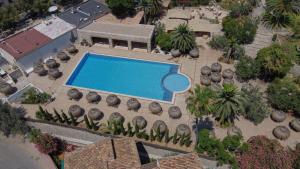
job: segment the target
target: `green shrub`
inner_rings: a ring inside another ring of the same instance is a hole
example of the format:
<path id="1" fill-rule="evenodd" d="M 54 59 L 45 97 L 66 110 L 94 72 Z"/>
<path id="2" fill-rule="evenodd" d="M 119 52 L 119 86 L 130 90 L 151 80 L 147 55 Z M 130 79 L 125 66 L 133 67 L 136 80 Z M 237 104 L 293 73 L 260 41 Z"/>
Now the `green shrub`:
<path id="1" fill-rule="evenodd" d="M 250 57 L 246 56 L 240 58 L 238 63 L 235 65 L 236 73 L 237 77 L 242 80 L 248 80 L 253 79 L 257 77 L 259 73 L 259 67 L 256 63 L 255 60 Z"/>
<path id="2" fill-rule="evenodd" d="M 233 152 L 237 150 L 241 145 L 241 143 L 242 137 L 240 136 L 235 135 L 233 136 L 227 136 L 223 139 L 222 144 L 223 144 L 225 149 L 231 152 Z"/>
<path id="3" fill-rule="evenodd" d="M 248 44 L 252 42 L 253 42 L 257 29 L 257 25 L 250 18 L 245 16 L 237 18 L 233 18 L 228 16 L 224 18 L 222 23 L 224 32 L 225 32 L 225 36 L 228 38 L 232 38 L 236 40 L 239 44 Z"/>
<path id="4" fill-rule="evenodd" d="M 296 83 L 292 80 L 288 78 L 284 78 L 286 79 L 275 79 L 268 87 L 267 92 L 268 96 L 268 100 L 274 108 L 279 109 L 284 111 L 288 111 L 291 110 L 300 115 L 300 91 Z"/>
<path id="5" fill-rule="evenodd" d="M 204 129 L 200 131 L 198 135 L 198 141 L 195 149 L 198 153 L 202 153 L 206 152 L 208 155 L 213 157 L 216 156 L 217 152 L 217 146 L 218 146 L 222 143 L 217 139 L 216 139 L 211 136 L 210 137 L 210 133 L 208 129 Z"/>
<path id="6" fill-rule="evenodd" d="M 231 7 L 229 15 L 232 17 L 248 16 L 252 11 L 253 8 L 252 7 L 249 3 L 245 2 L 241 2 L 243 3 L 237 3 L 235 4 Z"/>
<path id="7" fill-rule="evenodd" d="M 282 77 L 286 75 L 286 74 L 290 69 L 292 65 L 291 59 L 289 55 L 281 46 L 277 44 L 274 44 L 270 46 L 262 49 L 258 51 L 256 59 L 256 63 L 259 65 L 260 69 L 260 76 L 267 80 L 271 80 L 277 77 Z"/>
<path id="8" fill-rule="evenodd" d="M 122 18 L 128 16 L 128 15 L 132 15 L 135 11 L 134 7 L 135 7 L 134 1 L 132 0 L 106 0 L 106 4 L 107 3 L 109 8 L 111 9 L 112 13 L 118 17 Z"/>
<path id="9" fill-rule="evenodd" d="M 32 87 L 33 88 L 31 88 L 25 92 L 22 96 L 22 103 L 25 104 L 37 104 L 44 103 L 48 102 L 51 98 L 51 95 L 48 94 L 44 92 L 42 93 L 40 92 L 36 89 Z"/>
<path id="10" fill-rule="evenodd" d="M 245 55 L 245 51 L 243 47 L 237 44 L 232 44 L 228 46 L 224 49 L 224 53 L 223 56 L 228 59 L 231 59 L 236 60 L 244 56 Z"/>
<path id="11" fill-rule="evenodd" d="M 229 42 L 228 43 L 228 39 L 225 36 L 221 35 L 216 35 L 214 36 L 213 36 L 211 40 L 208 44 L 214 49 L 221 50 L 223 50 L 227 47 Z"/>
<path id="12" fill-rule="evenodd" d="M 171 39 L 171 35 L 168 33 L 162 32 L 164 33 L 160 33 L 156 38 L 156 42 L 161 49 L 165 51 L 170 51 L 172 48 Z"/>

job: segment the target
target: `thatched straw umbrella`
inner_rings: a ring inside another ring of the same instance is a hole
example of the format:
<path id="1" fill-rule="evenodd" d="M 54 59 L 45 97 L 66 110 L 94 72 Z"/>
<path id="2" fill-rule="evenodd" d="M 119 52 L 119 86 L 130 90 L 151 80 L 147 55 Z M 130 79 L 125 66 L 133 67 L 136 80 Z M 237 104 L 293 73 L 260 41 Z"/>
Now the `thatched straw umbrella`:
<path id="1" fill-rule="evenodd" d="M 76 54 L 78 51 L 78 49 L 73 45 L 70 46 L 70 47 L 66 49 L 70 54 Z"/>
<path id="2" fill-rule="evenodd" d="M 198 58 L 199 56 L 199 50 L 197 48 L 193 48 L 195 49 L 190 50 L 189 55 L 193 58 Z"/>
<path id="3" fill-rule="evenodd" d="M 161 105 L 157 102 L 151 102 L 149 105 L 149 111 L 150 109 L 151 113 L 155 114 L 158 114 L 162 112 L 162 108 Z"/>
<path id="4" fill-rule="evenodd" d="M 285 112 L 281 111 L 273 111 L 271 114 L 271 119 L 276 122 L 281 122 L 285 120 L 287 116 Z"/>
<path id="5" fill-rule="evenodd" d="M 88 113 L 88 117 L 92 119 L 93 120 L 101 120 L 99 119 L 103 118 L 104 115 L 103 112 L 96 108 L 91 108 L 93 109 L 90 109 Z"/>
<path id="6" fill-rule="evenodd" d="M 86 98 L 89 104 L 90 103 L 97 103 L 101 100 L 101 96 L 99 95 L 95 92 L 89 92 L 86 96 Z"/>
<path id="7" fill-rule="evenodd" d="M 55 80 L 62 76 L 62 72 L 61 72 L 56 68 L 52 68 L 48 70 L 48 75 L 49 79 L 54 80 Z"/>
<path id="8" fill-rule="evenodd" d="M 3 83 L 1 83 L 0 86 L 0 92 L 7 96 L 12 94 L 16 92 L 17 89 L 9 84 L 5 82 Z"/>
<path id="9" fill-rule="evenodd" d="M 220 73 L 222 69 L 222 65 L 216 62 L 217 63 L 213 63 L 211 66 L 211 70 L 214 72 L 216 72 Z"/>
<path id="10" fill-rule="evenodd" d="M 57 55 L 57 59 L 58 57 L 61 61 L 65 62 L 69 60 L 71 58 L 64 52 L 59 52 Z"/>
<path id="11" fill-rule="evenodd" d="M 210 87 L 211 90 L 216 91 L 218 91 L 223 88 L 222 87 L 221 85 L 217 83 L 213 83 Z"/>
<path id="12" fill-rule="evenodd" d="M 111 94 L 107 96 L 106 101 L 108 106 L 118 106 L 116 105 L 120 104 L 120 100 L 116 95 L 112 94 Z"/>
<path id="13" fill-rule="evenodd" d="M 168 128 L 165 122 L 161 120 L 156 120 L 153 124 L 152 129 L 155 131 L 157 131 L 159 127 L 160 133 L 165 133 L 168 129 Z"/>
<path id="14" fill-rule="evenodd" d="M 52 68 L 57 68 L 59 65 L 56 61 L 55 59 L 48 59 L 46 62 L 46 66 L 51 69 Z"/>
<path id="15" fill-rule="evenodd" d="M 222 82 L 221 81 L 222 78 L 220 73 L 215 73 L 217 72 L 211 74 L 211 80 L 216 83 Z"/>
<path id="16" fill-rule="evenodd" d="M 191 134 L 191 131 L 188 125 L 184 124 L 180 124 L 176 127 L 176 131 L 179 136 L 185 135 L 186 136 Z"/>
<path id="17" fill-rule="evenodd" d="M 277 138 L 281 140 L 285 140 L 290 136 L 290 132 L 288 128 L 285 126 L 276 126 L 278 127 L 274 128 L 273 133 L 273 135 Z"/>
<path id="18" fill-rule="evenodd" d="M 115 112 L 111 114 L 109 118 L 109 121 L 112 122 L 119 122 L 124 123 L 125 119 L 124 116 L 123 116 L 119 113 L 117 112 Z"/>
<path id="19" fill-rule="evenodd" d="M 201 76 L 200 79 L 201 84 L 207 86 L 211 85 L 211 80 L 209 76 Z"/>
<path id="20" fill-rule="evenodd" d="M 203 66 L 201 69 L 201 74 L 204 76 L 210 76 L 211 72 L 211 68 L 208 66 Z"/>
<path id="21" fill-rule="evenodd" d="M 296 132 L 300 132 L 300 119 L 293 119 L 290 123 L 291 128 L 295 130 Z"/>
<path id="22" fill-rule="evenodd" d="M 70 89 L 69 89 L 67 93 L 68 96 L 70 100 L 74 100 L 72 99 L 77 100 L 81 99 L 82 95 L 82 93 L 78 90 L 74 88 Z"/>
<path id="23" fill-rule="evenodd" d="M 237 135 L 242 136 L 242 132 L 241 129 L 236 126 L 233 126 L 227 129 L 227 134 L 228 136 L 232 136 Z"/>
<path id="24" fill-rule="evenodd" d="M 232 79 L 234 75 L 234 72 L 230 69 L 226 69 L 222 72 L 222 76 L 223 78 Z"/>
<path id="25" fill-rule="evenodd" d="M 133 110 L 137 111 L 141 106 L 140 102 L 135 98 L 130 98 L 127 102 L 128 111 L 129 110 Z"/>
<path id="26" fill-rule="evenodd" d="M 42 64 L 38 64 L 34 65 L 34 67 L 33 72 L 39 75 L 40 76 L 45 76 L 47 73 L 47 71 Z"/>
<path id="27" fill-rule="evenodd" d="M 138 127 L 138 129 L 142 129 L 141 130 L 145 128 L 147 126 L 147 122 L 144 117 L 140 116 L 135 116 L 132 120 L 133 125 Z"/>
<path id="28" fill-rule="evenodd" d="M 223 83 L 222 84 L 223 86 L 227 84 L 234 84 L 234 80 L 233 79 L 229 79 L 225 78 L 224 80 L 223 78 Z"/>
<path id="29" fill-rule="evenodd" d="M 178 49 L 171 49 L 171 51 L 170 52 L 173 57 L 178 57 L 182 54 L 181 53 Z"/>
<path id="30" fill-rule="evenodd" d="M 71 105 L 69 108 L 68 113 L 73 115 L 73 116 L 77 118 L 83 115 L 83 111 L 84 112 L 82 108 L 78 105 Z"/>
<path id="31" fill-rule="evenodd" d="M 179 107 L 177 106 L 171 106 L 168 110 L 169 117 L 173 119 L 179 119 L 182 115 L 182 113 Z"/>

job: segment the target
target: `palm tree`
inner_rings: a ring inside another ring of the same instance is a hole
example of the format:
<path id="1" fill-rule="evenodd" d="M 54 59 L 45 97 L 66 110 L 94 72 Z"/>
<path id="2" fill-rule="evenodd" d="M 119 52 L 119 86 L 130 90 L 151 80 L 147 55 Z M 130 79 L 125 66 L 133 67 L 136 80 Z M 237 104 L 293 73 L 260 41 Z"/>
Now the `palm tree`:
<path id="1" fill-rule="evenodd" d="M 195 38 L 194 34 L 189 28 L 187 24 L 181 24 L 177 27 L 176 27 L 174 32 L 172 33 L 171 40 L 172 47 L 175 49 L 179 49 L 182 53 L 186 53 L 188 52 L 195 47 L 196 41 L 195 43 Z"/>
<path id="2" fill-rule="evenodd" d="M 223 89 L 221 89 L 217 95 L 217 96 L 214 103 L 215 110 L 214 115 L 217 121 L 219 121 L 221 125 L 228 125 L 233 124 L 235 119 L 237 119 L 239 114 L 244 111 L 245 107 L 244 106 L 246 102 L 246 100 L 245 96 L 241 95 L 241 93 L 237 91 L 237 87 L 231 84 L 225 84 Z"/>
<path id="3" fill-rule="evenodd" d="M 139 4 L 139 5 L 143 10 L 144 14 L 143 19 L 144 24 L 146 24 L 147 20 L 147 16 L 149 12 L 148 13 L 149 9 L 149 4 L 148 0 L 141 0 Z"/>
<path id="4" fill-rule="evenodd" d="M 187 109 L 191 114 L 195 116 L 197 120 L 196 120 L 197 122 L 199 117 L 200 118 L 205 115 L 208 115 L 213 111 L 212 100 L 214 98 L 215 94 L 211 89 L 206 87 L 202 88 L 198 85 L 196 85 L 195 89 L 192 91 L 188 91 L 190 92 L 190 96 L 188 97 L 186 101 L 187 105 Z"/>
<path id="5" fill-rule="evenodd" d="M 268 11 L 263 14 L 262 19 L 263 24 L 268 28 L 273 29 L 277 29 L 284 28 L 288 27 L 291 23 L 291 19 L 289 15 L 282 13 L 277 13 L 272 11 Z"/>
<path id="6" fill-rule="evenodd" d="M 160 12 L 161 14 L 162 4 L 162 0 L 148 0 L 149 8 L 149 14 L 151 17 L 155 17 L 159 16 Z"/>

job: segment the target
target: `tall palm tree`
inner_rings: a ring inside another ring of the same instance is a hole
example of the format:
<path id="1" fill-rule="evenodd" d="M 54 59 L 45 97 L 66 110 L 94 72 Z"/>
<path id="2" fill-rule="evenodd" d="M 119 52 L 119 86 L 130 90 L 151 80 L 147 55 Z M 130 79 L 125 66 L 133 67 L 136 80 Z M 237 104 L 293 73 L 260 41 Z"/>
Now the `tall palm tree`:
<path id="1" fill-rule="evenodd" d="M 161 14 L 162 4 L 162 0 L 148 0 L 149 8 L 149 14 L 151 17 L 155 17 L 159 16 L 160 12 Z"/>
<path id="2" fill-rule="evenodd" d="M 190 113 L 196 117 L 196 119 L 200 118 L 205 115 L 208 115 L 213 111 L 212 100 L 214 98 L 215 94 L 211 89 L 206 87 L 202 88 L 198 85 L 196 85 L 195 89 L 192 91 L 188 91 L 190 92 L 190 96 L 188 97 L 186 101 L 187 105 L 187 109 Z"/>
<path id="3" fill-rule="evenodd" d="M 181 24 L 177 27 L 176 27 L 174 32 L 172 33 L 171 40 L 172 47 L 175 49 L 179 49 L 182 53 L 186 53 L 188 52 L 195 47 L 196 42 L 195 41 L 195 37 L 194 33 L 190 30 L 187 24 Z"/>
<path id="4" fill-rule="evenodd" d="M 291 19 L 289 15 L 284 13 L 278 13 L 271 11 L 267 11 L 263 14 L 262 19 L 262 21 L 265 26 L 270 29 L 277 29 L 284 28 L 288 27 L 291 23 Z"/>
<path id="5" fill-rule="evenodd" d="M 233 85 L 229 84 L 226 84 L 218 93 L 214 103 L 215 110 L 214 115 L 217 121 L 219 121 L 221 125 L 229 125 L 233 124 L 235 119 L 237 119 L 239 114 L 245 110 L 245 106 L 246 100 L 245 96 L 241 95 L 241 93 L 237 91 L 237 87 Z"/>

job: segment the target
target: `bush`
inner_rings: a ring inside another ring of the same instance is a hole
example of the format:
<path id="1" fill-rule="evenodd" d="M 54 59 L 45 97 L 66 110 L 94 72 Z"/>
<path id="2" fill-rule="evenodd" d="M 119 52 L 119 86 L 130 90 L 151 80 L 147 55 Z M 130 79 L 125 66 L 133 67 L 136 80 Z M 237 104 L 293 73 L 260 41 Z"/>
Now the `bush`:
<path id="1" fill-rule="evenodd" d="M 253 8 L 252 7 L 249 3 L 245 2 L 241 2 L 243 3 L 237 3 L 235 4 L 231 7 L 229 15 L 232 17 L 248 16 L 252 11 Z"/>
<path id="2" fill-rule="evenodd" d="M 285 111 L 293 111 L 299 114 L 300 116 L 300 91 L 296 83 L 292 80 L 288 78 L 284 78 L 286 79 L 277 79 L 268 86 L 267 92 L 268 96 L 268 100 L 274 108 L 279 109 Z"/>
<path id="3" fill-rule="evenodd" d="M 156 42 L 161 49 L 165 51 L 170 51 L 172 48 L 171 39 L 171 35 L 169 33 L 163 32 L 161 34 L 160 32 L 156 38 Z"/>
<path id="4" fill-rule="evenodd" d="M 224 57 L 228 59 L 232 59 L 235 60 L 240 58 L 244 56 L 245 55 L 245 51 L 243 47 L 237 44 L 232 44 L 228 46 L 223 50 L 225 51 L 223 55 L 224 55 Z"/>
<path id="5" fill-rule="evenodd" d="M 235 135 L 233 136 L 227 136 L 223 139 L 222 144 L 223 144 L 225 149 L 231 152 L 233 152 L 237 150 L 241 145 L 241 143 L 242 137 L 240 136 Z"/>
<path id="6" fill-rule="evenodd" d="M 47 134 L 40 134 L 37 138 L 35 143 L 37 148 L 41 153 L 48 154 L 55 152 L 57 152 L 59 148 L 59 141 L 55 138 L 54 138 L 51 136 Z"/>
<path id="7" fill-rule="evenodd" d="M 260 88 L 251 86 L 250 89 L 242 88 L 242 93 L 248 100 L 249 101 L 245 103 L 245 110 L 242 114 L 245 118 L 251 121 L 256 125 L 262 122 L 270 113 L 266 104 L 263 100 L 262 97 L 263 93 L 259 91 L 259 89 Z"/>
<path id="8" fill-rule="evenodd" d="M 236 73 L 236 74 L 238 78 L 239 79 L 248 81 L 247 80 L 253 79 L 257 77 L 259 72 L 259 68 L 255 61 L 255 60 L 250 57 L 246 56 L 240 58 L 238 63 L 235 65 Z"/>
<path id="9" fill-rule="evenodd" d="M 130 15 L 134 14 L 135 10 L 135 8 L 134 10 L 135 5 L 133 0 L 106 0 L 106 4 L 107 3 L 109 8 L 111 9 L 112 13 L 118 17 L 122 18 L 127 16 Z"/>
<path id="10" fill-rule="evenodd" d="M 221 50 L 223 50 L 227 47 L 229 42 L 228 43 L 228 39 L 225 36 L 221 35 L 216 35 L 214 36 L 213 36 L 211 40 L 208 44 L 214 49 Z"/>
<path id="11" fill-rule="evenodd" d="M 257 25 L 250 18 L 245 16 L 237 18 L 233 18 L 228 16 L 224 18 L 222 23 L 224 32 L 225 32 L 225 36 L 228 38 L 232 38 L 236 40 L 239 44 L 248 44 L 252 42 L 253 42 L 257 29 Z"/>
<path id="12" fill-rule="evenodd" d="M 264 78 L 264 79 L 271 80 L 277 77 L 282 77 L 286 75 L 286 74 L 290 69 L 292 65 L 291 60 L 288 53 L 285 51 L 283 49 L 280 45 L 276 44 L 274 44 L 269 47 L 263 48 L 257 52 L 256 63 L 259 65 L 260 69 L 260 76 Z"/>
<path id="13" fill-rule="evenodd" d="M 38 90 L 34 88 L 31 88 L 25 92 L 22 96 L 22 103 L 25 104 L 37 104 L 44 103 L 48 102 L 51 98 L 51 95 L 48 94 L 44 92 L 42 93 L 38 91 Z"/>

